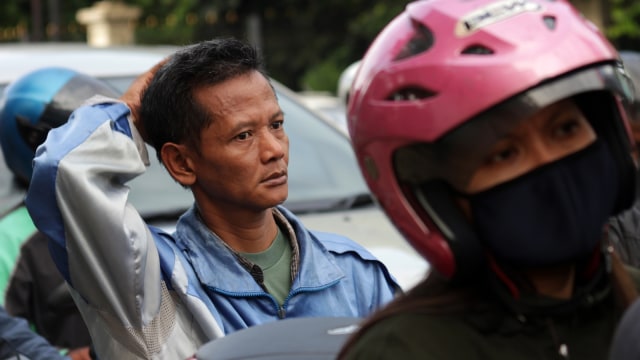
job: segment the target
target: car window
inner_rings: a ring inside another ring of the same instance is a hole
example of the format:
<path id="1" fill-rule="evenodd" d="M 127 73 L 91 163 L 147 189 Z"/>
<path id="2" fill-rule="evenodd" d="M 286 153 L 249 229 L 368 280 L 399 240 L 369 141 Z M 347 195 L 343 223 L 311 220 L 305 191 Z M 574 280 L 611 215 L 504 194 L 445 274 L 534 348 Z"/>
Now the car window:
<path id="1" fill-rule="evenodd" d="M 100 78 L 107 83 L 112 86 L 121 93 L 122 93 L 127 90 L 135 78 L 131 76 L 123 76 L 119 77 L 110 77 Z"/>
<path id="2" fill-rule="evenodd" d="M 327 210 L 348 207 L 350 202 L 369 192 L 360 171 L 348 137 L 337 129 L 331 126 L 308 109 L 284 94 L 279 94 L 279 101 L 285 115 L 285 128 L 290 140 L 289 183 L 289 196 L 286 205 L 293 211 L 301 212 Z"/>

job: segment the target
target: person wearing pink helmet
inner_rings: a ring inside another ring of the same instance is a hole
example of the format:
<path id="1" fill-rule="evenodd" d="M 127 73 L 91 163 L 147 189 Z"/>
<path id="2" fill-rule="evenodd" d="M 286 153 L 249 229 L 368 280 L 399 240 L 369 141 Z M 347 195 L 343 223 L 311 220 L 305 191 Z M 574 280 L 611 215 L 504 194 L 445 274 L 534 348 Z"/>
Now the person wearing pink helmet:
<path id="1" fill-rule="evenodd" d="M 633 204 L 636 168 L 631 141 L 628 110 L 634 90 L 614 48 L 603 35 L 565 0 L 431 0 L 413 2 L 381 31 L 363 58 L 350 92 L 348 127 L 363 175 L 383 209 L 413 247 L 430 262 L 432 271 L 425 280 L 368 319 L 346 343 L 338 358 L 345 359 L 607 359 L 613 333 L 622 313 L 638 295 L 639 271 L 623 264 L 607 240 L 606 221 Z"/>

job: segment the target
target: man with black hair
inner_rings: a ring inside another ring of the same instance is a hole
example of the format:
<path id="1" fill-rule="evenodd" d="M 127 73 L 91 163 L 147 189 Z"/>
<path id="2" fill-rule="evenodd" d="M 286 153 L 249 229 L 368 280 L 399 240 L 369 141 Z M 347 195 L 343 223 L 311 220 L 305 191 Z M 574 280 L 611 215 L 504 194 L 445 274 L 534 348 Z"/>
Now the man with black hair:
<path id="1" fill-rule="evenodd" d="M 216 39 L 185 47 L 138 78 L 120 99 L 95 98 L 75 111 L 65 126 L 52 130 L 36 156 L 33 182 L 26 203 L 37 227 L 50 237 L 52 254 L 88 324 L 99 359 L 183 359 L 191 356 L 202 343 L 247 327 L 286 318 L 339 316 L 364 317 L 393 298 L 399 287 L 384 265 L 365 249 L 344 236 L 307 230 L 297 217 L 281 205 L 288 196 L 288 165 L 289 145 L 284 115 L 254 47 L 234 39 Z M 127 201 L 128 189 L 126 182 L 144 172 L 148 159 L 145 142 L 154 146 L 158 157 L 173 179 L 193 193 L 195 204 L 181 216 L 173 235 L 147 225 Z"/>

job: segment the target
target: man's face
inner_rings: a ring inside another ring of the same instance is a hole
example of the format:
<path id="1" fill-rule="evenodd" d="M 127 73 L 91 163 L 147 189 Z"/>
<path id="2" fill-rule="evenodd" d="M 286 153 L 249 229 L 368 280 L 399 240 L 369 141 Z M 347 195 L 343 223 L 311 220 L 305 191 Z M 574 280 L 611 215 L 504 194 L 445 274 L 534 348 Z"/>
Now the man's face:
<path id="1" fill-rule="evenodd" d="M 192 154 L 194 172 L 196 176 L 195 182 L 191 187 L 200 206 L 207 202 L 206 206 L 220 209 L 227 212 L 237 210 L 261 211 L 286 201 L 288 193 L 287 173 L 289 141 L 283 127 L 284 115 L 281 110 L 272 87 L 264 76 L 258 72 L 253 72 L 216 85 L 194 90 L 195 100 L 205 107 L 213 117 L 212 124 L 201 132 L 200 154 Z"/>

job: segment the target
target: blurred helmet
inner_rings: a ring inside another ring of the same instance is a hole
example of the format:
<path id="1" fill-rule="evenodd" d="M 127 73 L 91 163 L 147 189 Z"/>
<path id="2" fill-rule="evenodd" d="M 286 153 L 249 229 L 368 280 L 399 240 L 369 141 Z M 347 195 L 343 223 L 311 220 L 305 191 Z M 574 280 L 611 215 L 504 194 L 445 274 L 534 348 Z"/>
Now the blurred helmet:
<path id="1" fill-rule="evenodd" d="M 73 110 L 78 107 L 87 99 L 96 94 L 100 94 L 112 97 L 118 97 L 117 92 L 107 84 L 97 79 L 70 69 L 55 67 L 36 70 L 26 74 L 12 82 L 5 90 L 0 101 L 0 143 L 4 157 L 8 167 L 20 181 L 28 184 L 32 173 L 32 160 L 35 154 L 35 149 L 44 141 L 49 130 L 65 123 Z"/>
<path id="2" fill-rule="evenodd" d="M 364 57 L 352 86 L 348 110 L 348 126 L 360 167 L 370 188 L 389 217 L 415 249 L 424 256 L 437 271 L 450 279 L 469 278 L 483 265 L 485 250 L 453 199 L 454 189 L 463 189 L 472 172 L 485 159 L 488 150 L 502 133 L 546 106 L 566 98 L 574 98 L 598 134 L 607 144 L 616 160 L 620 189 L 616 202 L 616 212 L 629 206 L 633 198 L 634 164 L 631 156 L 627 109 L 632 95 L 629 79 L 621 65 L 615 50 L 599 31 L 566 1 L 530 0 L 429 0 L 413 2 L 383 29 L 371 45 Z"/>
<path id="3" fill-rule="evenodd" d="M 337 94 L 339 98 L 343 105 L 347 106 L 349 99 L 349 94 L 352 83 L 357 71 L 359 65 L 361 61 L 359 60 L 349 65 L 341 74 L 338 81 L 338 85 Z"/>

